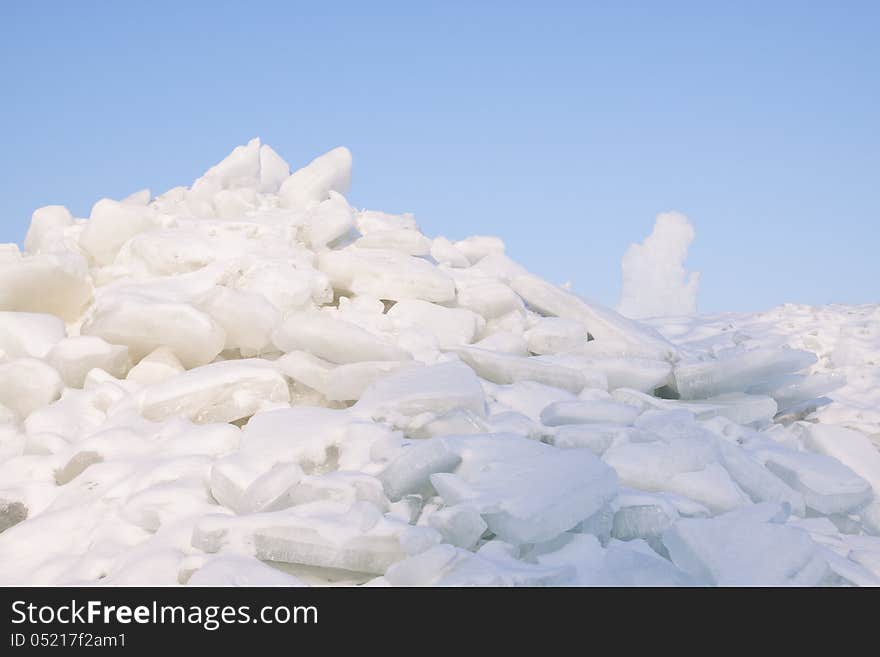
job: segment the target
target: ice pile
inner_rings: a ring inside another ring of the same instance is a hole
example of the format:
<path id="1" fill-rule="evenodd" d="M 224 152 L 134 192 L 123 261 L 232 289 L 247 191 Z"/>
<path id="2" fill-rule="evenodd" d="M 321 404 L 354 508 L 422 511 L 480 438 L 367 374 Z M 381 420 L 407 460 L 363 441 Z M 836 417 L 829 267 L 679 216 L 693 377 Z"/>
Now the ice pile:
<path id="1" fill-rule="evenodd" d="M 506 256 L 503 242 L 495 237 L 428 238 L 412 217 L 352 208 L 344 198 L 351 176 L 351 156 L 338 147 L 295 172 L 269 147 L 253 139 L 188 186 L 96 203 L 88 219 L 75 218 L 62 206 L 36 210 L 22 253 L 15 244 L 0 248 L 0 584 L 517 585 L 584 585 L 877 584 L 880 580 L 880 467 L 876 414 L 850 415 L 841 392 L 866 379 L 864 356 L 880 346 L 878 326 L 848 327 L 828 357 L 816 340 L 790 344 L 782 318 L 755 338 L 708 319 L 656 321 L 656 330 L 542 280 Z"/>

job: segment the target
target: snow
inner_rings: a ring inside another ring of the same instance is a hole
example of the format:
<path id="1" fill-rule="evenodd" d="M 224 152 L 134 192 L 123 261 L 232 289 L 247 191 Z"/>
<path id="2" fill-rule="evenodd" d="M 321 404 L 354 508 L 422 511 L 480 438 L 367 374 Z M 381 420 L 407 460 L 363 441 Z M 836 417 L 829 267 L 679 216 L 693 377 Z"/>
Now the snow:
<path id="1" fill-rule="evenodd" d="M 695 231 L 686 216 L 676 212 L 668 212 L 657 215 L 653 231 L 642 244 L 632 244 L 624 255 L 622 261 L 622 289 L 618 311 L 627 317 L 638 318 L 695 314 L 697 308 L 697 296 L 699 285 L 699 273 L 686 274 L 684 264 L 688 249 L 695 237 Z"/>
<path id="2" fill-rule="evenodd" d="M 157 195 L 143 189 L 122 200 L 100 199 L 87 219 L 54 205 L 35 210 L 22 252 L 15 244 L 0 247 L 0 584 L 495 586 L 880 585 L 880 306 L 781 306 L 762 313 L 695 315 L 697 279 L 682 268 L 694 230 L 681 214 L 660 214 L 653 235 L 624 255 L 622 314 L 542 279 L 511 258 L 501 239 L 489 236 L 427 236 L 412 216 L 351 207 L 344 195 L 351 181 L 351 153 L 339 147 L 296 170 L 256 138 L 238 148 L 192 184 Z"/>

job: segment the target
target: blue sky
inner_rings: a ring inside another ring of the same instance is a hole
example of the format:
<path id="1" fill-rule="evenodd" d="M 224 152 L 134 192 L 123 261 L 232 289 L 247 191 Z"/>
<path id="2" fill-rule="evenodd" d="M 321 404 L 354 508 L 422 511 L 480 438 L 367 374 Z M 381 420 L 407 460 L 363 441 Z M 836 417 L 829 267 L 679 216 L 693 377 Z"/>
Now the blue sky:
<path id="1" fill-rule="evenodd" d="M 880 3 L 744 2 L 257 2 L 7 2 L 0 3 L 0 126 L 4 153 L 0 163 L 0 241 L 21 241 L 33 208 L 58 202 L 82 217 L 100 196 L 121 197 L 147 185 L 156 193 L 191 181 L 238 144 L 258 135 L 296 167 L 335 145 L 346 144 L 354 153 L 353 205 L 414 213 L 425 233 L 458 238 L 477 233 L 501 235 L 513 257 L 555 283 L 570 280 L 577 291 L 609 304 L 617 303 L 621 257 L 628 244 L 649 234 L 656 212 L 674 209 L 687 213 L 698 231 L 687 266 L 702 272 L 700 310 L 759 310 L 779 303 L 878 302 L 880 293 Z"/>

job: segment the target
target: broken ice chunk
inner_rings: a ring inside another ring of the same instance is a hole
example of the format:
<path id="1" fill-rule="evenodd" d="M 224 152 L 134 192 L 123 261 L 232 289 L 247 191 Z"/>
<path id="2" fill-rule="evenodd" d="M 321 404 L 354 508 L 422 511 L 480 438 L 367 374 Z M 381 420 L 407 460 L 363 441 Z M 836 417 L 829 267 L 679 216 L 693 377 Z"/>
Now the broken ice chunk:
<path id="1" fill-rule="evenodd" d="M 865 434 L 855 430 L 833 425 L 814 424 L 807 428 L 804 440 L 807 447 L 815 451 L 835 459 L 869 482 L 876 498 L 880 498 L 880 452 Z"/>
<path id="2" fill-rule="evenodd" d="M 821 581 L 827 570 L 818 548 L 806 532 L 779 524 L 721 516 L 713 519 L 681 519 L 663 534 L 663 541 L 674 563 L 705 583 L 724 586 L 775 585 L 801 585 L 814 586 Z"/>
<path id="3" fill-rule="evenodd" d="M 601 455 L 614 444 L 630 441 L 637 442 L 654 438 L 643 435 L 647 433 L 639 429 L 612 424 L 591 423 L 589 424 L 574 424 L 558 426 L 549 440 L 554 446 L 564 449 L 587 448 L 597 455 Z"/>
<path id="4" fill-rule="evenodd" d="M 611 340 L 636 345 L 656 360 L 671 360 L 677 357 L 677 349 L 653 329 L 622 316 L 612 310 L 595 303 L 586 301 L 531 274 L 515 276 L 510 282 L 510 286 L 530 306 L 542 314 L 573 320 L 582 324 L 596 340 Z"/>
<path id="5" fill-rule="evenodd" d="M 356 414 L 376 419 L 400 416 L 410 417 L 425 413 L 444 414 L 456 409 L 468 410 L 481 417 L 485 417 L 485 396 L 479 380 L 471 369 L 460 362 L 454 361 L 426 367 L 408 368 L 378 380 L 365 390 L 359 401 L 352 409 Z"/>
<path id="6" fill-rule="evenodd" d="M 16 252 L 16 257 L 6 261 L 0 261 L 0 311 L 12 311 L 53 314 L 69 322 L 78 319 L 92 295 L 92 287 L 87 276 L 87 265 L 83 256 L 76 254 L 44 254 L 21 257 Z"/>
<path id="7" fill-rule="evenodd" d="M 59 397 L 63 388 L 62 379 L 55 369 L 41 360 L 30 358 L 20 358 L 4 363 L 0 363 L 0 404 L 14 412 L 23 419 L 39 408 L 47 406 Z"/>
<path id="8" fill-rule="evenodd" d="M 127 347 L 108 343 L 100 338 L 91 336 L 76 336 L 59 341 L 51 350 L 47 356 L 47 361 L 57 370 L 68 387 L 79 388 L 83 386 L 86 375 L 92 368 L 101 368 L 119 380 L 126 375 L 131 366 Z"/>
<path id="9" fill-rule="evenodd" d="M 573 400 L 555 402 L 547 406 L 541 413 L 541 422 L 547 426 L 556 426 L 572 424 L 598 423 L 624 425 L 631 425 L 639 415 L 639 408 L 615 401 L 597 400 Z"/>
<path id="10" fill-rule="evenodd" d="M 429 483 L 430 476 L 435 473 L 450 472 L 461 462 L 461 458 L 449 449 L 443 441 L 435 438 L 415 442 L 403 448 L 399 455 L 389 463 L 379 476 L 389 500 L 396 501 L 409 494 L 422 492 Z"/>
<path id="11" fill-rule="evenodd" d="M 809 367 L 817 361 L 816 356 L 810 352 L 788 349 L 757 348 L 750 350 L 733 350 L 711 360 L 695 361 L 682 361 L 675 365 L 673 376 L 675 388 L 682 399 L 695 399 L 711 397 L 725 393 L 738 392 L 763 379 L 800 371 Z"/>
<path id="12" fill-rule="evenodd" d="M 66 328 L 63 320 L 56 316 L 43 313 L 11 312 L 0 311 L 0 351 L 4 352 L 8 358 L 28 357 L 43 358 L 47 355 L 52 347 L 66 337 Z"/>
<path id="13" fill-rule="evenodd" d="M 788 504 L 794 514 L 802 517 L 805 513 L 804 497 L 763 466 L 741 447 L 722 438 L 718 437 L 715 442 L 718 452 L 720 461 L 733 479 L 755 502 L 771 502 Z"/>
<path id="14" fill-rule="evenodd" d="M 824 514 L 843 513 L 857 507 L 871 499 L 873 493 L 870 483 L 834 458 L 808 452 L 799 452 L 781 448 L 764 448 L 757 451 L 756 455 L 763 460 L 766 468 L 778 476 L 789 486 L 803 495 L 807 507 Z"/>
<path id="15" fill-rule="evenodd" d="M 417 299 L 439 303 L 455 300 L 455 285 L 452 279 L 439 269 L 425 260 L 387 249 L 363 249 L 353 246 L 338 250 L 321 252 L 318 257 L 318 268 L 327 275 L 334 289 L 390 300 Z"/>
<path id="16" fill-rule="evenodd" d="M 539 360 L 535 357 L 519 357 L 490 351 L 474 347 L 464 347 L 454 350 L 458 355 L 483 378 L 498 384 L 510 384 L 522 381 L 532 381 L 578 393 L 586 386 L 587 381 L 581 371 Z"/>
<path id="17" fill-rule="evenodd" d="M 428 520 L 429 524 L 440 532 L 444 542 L 465 549 L 472 549 L 486 530 L 487 525 L 477 510 L 467 505 L 453 505 L 438 510 L 431 514 Z"/>
<path id="18" fill-rule="evenodd" d="M 338 147 L 312 160 L 309 164 L 290 175 L 280 186 L 278 193 L 282 206 L 308 209 L 327 199 L 331 191 L 346 194 L 350 186 L 352 158 L 348 148 Z"/>
<path id="19" fill-rule="evenodd" d="M 413 329 L 435 335 L 439 346 L 445 349 L 471 343 L 485 324 L 484 319 L 472 311 L 461 308 L 449 308 L 425 301 L 413 299 L 405 299 L 397 302 L 386 314 L 398 329 Z"/>
<path id="20" fill-rule="evenodd" d="M 323 312 L 303 312 L 289 315 L 284 322 L 273 334 L 273 341 L 278 348 L 286 352 L 302 350 L 331 362 L 343 364 L 364 361 L 396 361 L 411 360 L 411 355 L 398 347 L 377 337 L 356 325 Z"/>
<path id="21" fill-rule="evenodd" d="M 503 440 L 513 448 L 521 440 L 533 445 L 527 455 L 517 455 L 513 449 L 509 458 L 488 462 L 481 468 L 459 470 L 458 474 L 434 474 L 430 481 L 447 504 L 470 504 L 481 512 L 490 530 L 503 540 L 515 544 L 530 543 L 548 540 L 569 529 L 595 513 L 617 493 L 617 475 L 587 449 L 561 450 L 513 437 Z"/>
<path id="22" fill-rule="evenodd" d="M 121 402 L 110 410 L 111 414 L 135 409 L 147 420 L 158 421 L 177 415 L 183 416 L 199 424 L 211 422 L 230 422 L 250 416 L 260 410 L 288 403 L 290 398 L 287 383 L 271 362 L 259 359 L 247 359 L 231 361 L 223 361 L 190 370 L 166 381 L 149 386 Z"/>
<path id="23" fill-rule="evenodd" d="M 93 315 L 88 318 L 81 328 L 81 334 L 97 336 L 112 344 L 128 346 L 132 360 L 137 361 L 159 347 L 169 347 L 187 369 L 210 363 L 225 346 L 225 331 L 206 314 L 185 303 L 173 303 L 138 297 L 128 294 L 115 294 L 98 300 Z"/>
<path id="24" fill-rule="evenodd" d="M 529 351 L 536 355 L 557 353 L 573 349 L 587 341 L 587 332 L 583 325 L 576 321 L 553 317 L 543 317 L 524 335 L 528 341 Z"/>
<path id="25" fill-rule="evenodd" d="M 216 557 L 210 559 L 202 566 L 193 572 L 186 580 L 186 584 L 193 586 L 270 586 L 301 587 L 307 585 L 292 575 L 285 573 L 262 562 L 252 557 L 233 554 L 221 554 Z"/>
<path id="26" fill-rule="evenodd" d="M 92 208 L 89 220 L 80 235 L 79 246 L 100 266 L 111 264 L 123 243 L 138 233 L 148 230 L 154 225 L 155 211 L 151 208 L 118 202 L 106 198 L 98 201 Z"/>
<path id="27" fill-rule="evenodd" d="M 299 483 L 303 476 L 302 470 L 297 464 L 289 463 L 278 463 L 251 483 L 241 495 L 236 506 L 236 511 L 240 514 L 246 514 L 272 511 L 287 507 L 292 503 L 289 496 L 291 489 Z"/>
<path id="28" fill-rule="evenodd" d="M 360 248 L 378 248 L 395 250 L 408 255 L 417 256 L 428 256 L 433 250 L 432 241 L 416 230 L 408 229 L 397 229 L 392 228 L 384 230 L 378 230 L 370 232 L 355 241 L 355 245 Z"/>

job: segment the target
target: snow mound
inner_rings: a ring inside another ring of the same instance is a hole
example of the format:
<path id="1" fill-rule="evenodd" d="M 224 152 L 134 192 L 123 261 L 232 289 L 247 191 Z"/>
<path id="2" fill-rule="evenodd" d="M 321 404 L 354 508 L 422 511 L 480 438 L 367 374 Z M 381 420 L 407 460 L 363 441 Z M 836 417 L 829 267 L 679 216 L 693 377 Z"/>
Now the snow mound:
<path id="1" fill-rule="evenodd" d="M 497 236 L 424 236 L 414 217 L 353 208 L 344 196 L 351 182 L 351 153 L 339 147 L 294 171 L 274 150 L 254 138 L 192 183 L 153 197 L 146 189 L 121 200 L 100 199 L 86 219 L 53 205 L 35 211 L 24 244 L 0 247 L 0 584 L 285 585 L 878 585 L 880 577 L 880 308 L 786 307 L 756 315 L 694 317 L 697 276 L 686 277 L 682 265 L 694 231 L 682 215 L 660 214 L 653 234 L 624 257 L 623 315 L 543 280 L 509 258 Z"/>
<path id="2" fill-rule="evenodd" d="M 699 273 L 686 274 L 684 264 L 688 249 L 695 237 L 695 231 L 685 215 L 675 212 L 668 212 L 657 215 L 653 231 L 642 244 L 632 244 L 622 258 L 622 289 L 618 311 L 627 317 L 640 318 L 674 315 L 688 315 L 696 312 L 699 283 Z"/>

